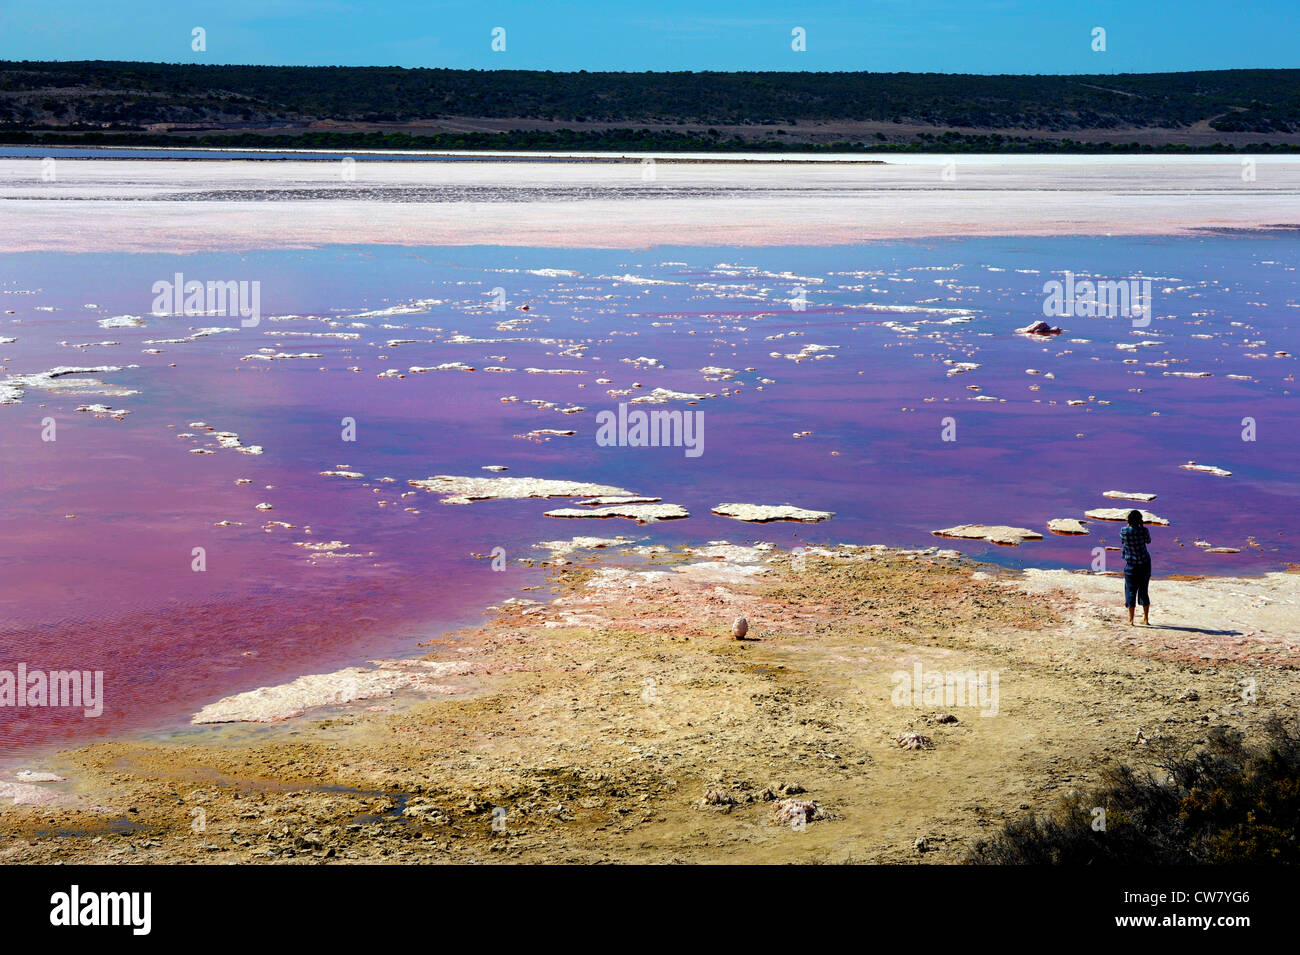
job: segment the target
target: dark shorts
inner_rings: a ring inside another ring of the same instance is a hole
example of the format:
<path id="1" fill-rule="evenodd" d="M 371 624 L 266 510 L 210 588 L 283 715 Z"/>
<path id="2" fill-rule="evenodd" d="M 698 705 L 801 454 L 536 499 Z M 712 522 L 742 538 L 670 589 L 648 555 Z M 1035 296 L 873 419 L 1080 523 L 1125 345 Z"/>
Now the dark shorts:
<path id="1" fill-rule="evenodd" d="M 1149 606 L 1148 584 L 1151 576 L 1151 564 L 1143 564 L 1126 568 L 1124 573 L 1125 591 L 1125 607 L 1133 607 L 1137 604 L 1144 606 Z"/>

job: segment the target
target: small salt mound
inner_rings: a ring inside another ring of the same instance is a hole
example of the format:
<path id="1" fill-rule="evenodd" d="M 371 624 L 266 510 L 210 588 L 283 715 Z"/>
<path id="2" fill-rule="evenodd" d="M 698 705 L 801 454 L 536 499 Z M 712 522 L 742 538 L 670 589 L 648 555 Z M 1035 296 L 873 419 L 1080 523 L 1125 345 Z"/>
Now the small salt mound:
<path id="1" fill-rule="evenodd" d="M 697 402 L 710 398 L 714 398 L 718 396 L 711 393 L 698 394 L 694 393 L 679 392 L 671 389 L 657 387 L 648 393 L 631 399 L 631 403 L 654 404 L 664 404 L 671 401 Z"/>
<path id="2" fill-rule="evenodd" d="M 1127 520 L 1130 509 L 1122 508 L 1099 508 L 1086 511 L 1084 516 L 1091 519 L 1122 522 Z M 1138 509 L 1144 523 L 1167 527 L 1171 522 L 1163 518 L 1157 516 L 1146 510 Z"/>
<path id="3" fill-rule="evenodd" d="M 1089 532 L 1083 522 L 1076 519 L 1053 519 L 1048 522 L 1048 528 L 1051 533 L 1062 535 L 1088 535 Z"/>
<path id="4" fill-rule="evenodd" d="M 98 320 L 97 324 L 101 329 L 144 327 L 146 324 L 140 316 L 122 315 Z"/>
<path id="5" fill-rule="evenodd" d="M 1003 546 L 1017 546 L 1024 540 L 1041 540 L 1043 535 L 1030 529 L 1001 525 L 964 524 L 949 528 L 932 531 L 935 536 L 963 539 L 984 540 Z"/>
<path id="6" fill-rule="evenodd" d="M 673 520 L 689 518 L 689 512 L 679 505 L 658 503 L 659 504 L 639 504 L 619 505 L 589 509 L 571 508 L 559 509 L 545 512 L 545 516 L 556 518 L 600 518 L 619 517 L 634 520 L 639 524 L 653 523 L 662 520 Z"/>
<path id="7" fill-rule="evenodd" d="M 617 487 L 590 483 L 517 477 L 479 477 L 444 475 L 438 475 L 422 480 L 411 480 L 407 483 L 413 487 L 444 495 L 441 504 L 467 504 L 481 500 L 517 500 L 529 498 L 574 497 L 581 498 L 606 495 L 631 496 L 631 492 Z"/>
<path id="8" fill-rule="evenodd" d="M 88 412 L 93 414 L 97 417 L 108 416 L 121 420 L 130 413 L 127 409 L 112 409 L 105 405 L 96 403 L 97 404 L 86 404 L 78 406 L 75 410 L 78 412 Z"/>
<path id="9" fill-rule="evenodd" d="M 1190 461 L 1180 466 L 1181 469 L 1211 474 L 1217 476 L 1231 476 L 1232 472 L 1218 467 L 1198 464 L 1194 461 Z"/>
<path id="10" fill-rule="evenodd" d="M 744 521 L 762 523 L 774 521 L 792 521 L 814 523 L 830 519 L 835 516 L 833 512 L 811 510 L 787 505 L 776 506 L 733 503 L 722 503 L 711 509 L 714 514 Z"/>
<path id="11" fill-rule="evenodd" d="M 624 496 L 604 496 L 581 500 L 576 503 L 581 506 L 598 507 L 604 506 L 659 503 L 663 499 L 659 497 Z"/>
<path id="12" fill-rule="evenodd" d="M 450 362 L 441 364 L 437 366 L 413 366 L 408 369 L 409 372 L 415 374 L 422 374 L 432 371 L 455 370 L 470 372 L 475 371 L 475 368 L 460 362 Z"/>
<path id="13" fill-rule="evenodd" d="M 1144 502 L 1152 501 L 1156 499 L 1157 495 L 1153 493 L 1137 492 L 1128 492 L 1113 490 L 1104 491 L 1102 496 L 1106 498 L 1132 500 Z"/>

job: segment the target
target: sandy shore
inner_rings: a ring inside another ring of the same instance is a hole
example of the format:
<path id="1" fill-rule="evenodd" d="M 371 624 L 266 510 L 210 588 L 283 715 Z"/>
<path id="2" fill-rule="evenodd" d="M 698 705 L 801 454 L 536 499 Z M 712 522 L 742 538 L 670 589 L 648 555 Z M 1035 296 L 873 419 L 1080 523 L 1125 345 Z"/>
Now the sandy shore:
<path id="1" fill-rule="evenodd" d="M 944 554 L 847 547 L 797 560 L 772 548 L 711 546 L 686 552 L 574 553 L 555 573 L 553 592 L 535 591 L 497 609 L 485 625 L 426 646 L 437 686 L 425 693 L 313 710 L 282 722 L 201 727 L 168 739 L 95 744 L 29 768 L 67 777 L 62 781 L 6 780 L 0 825 L 6 862 L 508 862 L 959 862 L 974 843 L 1020 813 L 1045 809 L 1116 762 L 1144 765 L 1147 740 L 1165 736 L 1193 746 L 1211 725 L 1255 728 L 1270 715 L 1295 712 L 1300 658 L 1300 574 L 1153 581 L 1152 628 L 1126 626 L 1117 579 L 1063 571 L 1006 572 Z M 919 666 L 922 675 L 973 672 L 997 694 L 972 706 L 899 696 Z M 776 810 L 790 799 L 817 804 L 803 826 L 779 821 Z M 900 748 L 904 732 L 927 737 L 927 749 Z M 732 620 L 744 615 L 749 639 L 732 638 Z"/>
<path id="2" fill-rule="evenodd" d="M 647 248 L 656 245 L 829 245 L 926 237 L 1000 235 L 1169 235 L 1204 229 L 1257 229 L 1300 224 L 1300 160 L 1230 156 L 1167 160 L 1102 161 L 1096 157 L 950 157 L 917 157 L 874 165 L 786 162 L 608 163 L 473 162 L 371 163 L 136 160 L 55 160 L 54 180 L 46 182 L 40 159 L 0 160 L 0 205 L 9 227 L 0 235 L 0 252 L 55 251 L 193 252 L 261 248 L 312 248 L 330 244 L 505 245 L 544 248 Z"/>

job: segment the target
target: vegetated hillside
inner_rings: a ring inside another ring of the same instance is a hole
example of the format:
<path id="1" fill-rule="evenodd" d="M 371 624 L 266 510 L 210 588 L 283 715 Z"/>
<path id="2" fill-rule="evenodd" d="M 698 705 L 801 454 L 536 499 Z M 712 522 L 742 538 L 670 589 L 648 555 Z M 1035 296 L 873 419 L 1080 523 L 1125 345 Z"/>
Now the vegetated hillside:
<path id="1" fill-rule="evenodd" d="M 1199 147 L 1242 133 L 1274 135 L 1279 143 L 1300 132 L 1300 70 L 1237 70 L 1155 74 L 1044 76 L 780 72 L 574 73 L 354 67 L 215 66 L 116 62 L 0 62 L 0 132 L 104 130 L 161 133 L 251 129 L 301 130 L 330 124 L 332 131 L 373 131 L 372 125 L 425 124 L 427 134 L 459 133 L 565 132 L 622 127 L 677 127 L 696 146 L 712 125 L 726 128 L 724 137 L 748 141 L 785 136 L 781 145 L 817 141 L 806 129 L 835 126 L 843 143 L 897 141 L 889 130 L 866 129 L 864 124 L 893 124 L 913 140 L 919 131 L 978 130 L 1005 136 L 1123 132 L 1132 130 L 1197 131 Z M 474 118 L 482 128 L 459 129 L 444 123 L 457 118 Z"/>

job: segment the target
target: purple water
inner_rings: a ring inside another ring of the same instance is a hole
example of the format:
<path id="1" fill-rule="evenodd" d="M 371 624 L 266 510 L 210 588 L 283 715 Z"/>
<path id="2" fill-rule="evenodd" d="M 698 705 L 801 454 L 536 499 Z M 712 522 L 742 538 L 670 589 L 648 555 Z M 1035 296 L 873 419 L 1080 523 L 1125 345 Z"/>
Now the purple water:
<path id="1" fill-rule="evenodd" d="M 0 405 L 0 664 L 106 670 L 105 716 L 0 708 L 2 751 L 173 724 L 219 696 L 396 652 L 477 618 L 483 606 L 543 580 L 540 571 L 473 558 L 501 546 L 509 558 L 546 557 L 533 543 L 580 534 L 640 536 L 657 543 L 768 540 L 782 544 L 843 542 L 952 547 L 1004 565 L 1090 567 L 1095 547 L 1118 544 L 1118 526 L 1094 522 L 1087 538 L 1045 534 L 1047 520 L 1133 504 L 1102 498 L 1107 489 L 1158 493 L 1147 507 L 1173 524 L 1152 530 L 1155 573 L 1257 573 L 1300 560 L 1293 530 L 1300 456 L 1294 436 L 1298 236 L 1275 233 L 1146 239 L 970 239 L 823 248 L 657 248 L 648 252 L 498 248 L 421 249 L 377 247 L 192 255 L 0 255 L 0 339 L 0 380 L 68 365 L 123 367 L 95 377 L 140 393 L 118 398 L 28 390 L 19 404 Z M 687 507 L 690 519 L 640 527 L 626 519 L 561 521 L 542 514 L 571 500 L 486 501 L 455 507 L 405 482 L 438 474 L 490 476 L 483 465 L 508 465 L 507 475 L 607 483 Z M 1126 318 L 1053 318 L 1065 333 L 1036 341 L 1012 331 L 1042 316 L 1043 283 L 1067 269 L 1081 276 L 1153 278 L 1154 321 L 1139 330 Z M 594 416 L 658 387 L 718 397 L 634 408 L 703 411 L 705 449 L 599 447 Z M 187 279 L 260 281 L 261 324 L 180 344 L 145 345 L 209 326 L 240 326 L 238 317 L 152 317 L 152 285 L 181 271 Z M 836 512 L 827 523 L 747 525 L 709 513 L 720 502 L 787 504 Z M 1013 548 L 934 538 L 930 531 L 970 521 L 1042 530 L 1046 538 Z M 176 437 L 200 420 L 266 452 L 189 454 L 213 441 Z M 364 557 L 316 560 L 294 543 L 336 541 Z M 261 350 L 321 353 L 321 359 L 240 360 Z M 123 421 L 73 410 L 95 402 L 130 411 Z M 99 328 L 97 319 L 141 315 L 146 328 Z M 408 368 L 460 361 L 479 370 L 408 373 Z M 1189 459 L 1231 470 L 1230 478 L 1179 469 Z M 517 436 L 548 427 L 578 433 L 539 442 Z M 436 299 L 417 311 L 357 318 L 351 316 Z M 586 408 L 572 415 L 527 404 L 529 398 Z M 360 481 L 319 475 L 342 464 L 366 475 Z M 525 367 L 583 369 L 584 375 L 525 374 Z M 786 359 L 812 343 L 834 357 Z M 734 380 L 706 380 L 707 366 L 735 369 Z M 193 547 L 206 548 L 206 572 L 191 570 Z M 342 419 L 356 419 L 356 442 L 342 441 Z M 54 418 L 58 440 L 41 441 L 44 418 Z M 1242 551 L 1209 555 L 1195 540 Z M 981 366 L 953 376 L 945 360 Z M 499 286 L 506 310 L 487 308 Z M 497 341 L 453 344 L 453 334 Z M 291 333 L 359 334 L 352 340 Z M 1128 352 L 1116 344 L 1155 341 Z"/>

